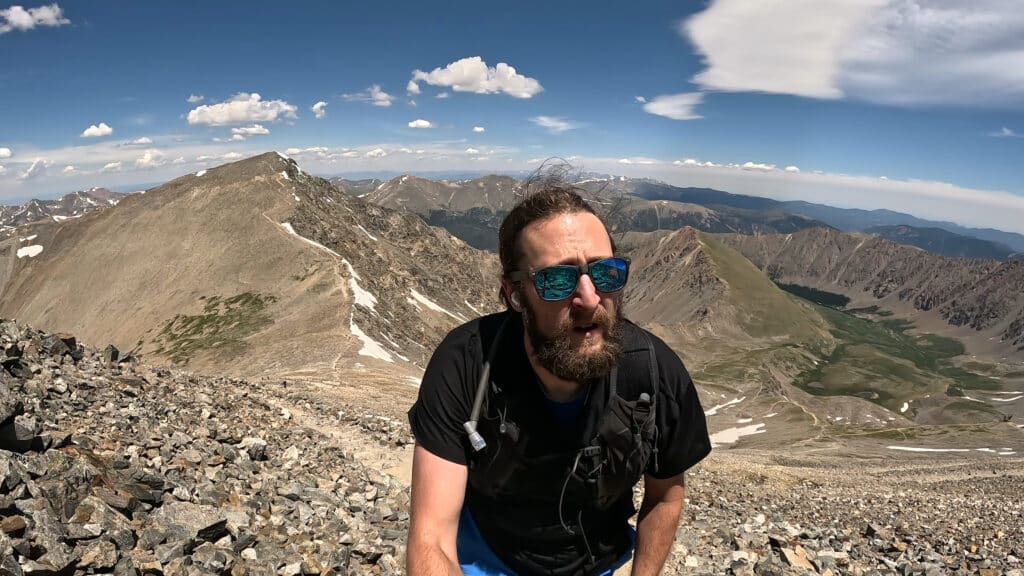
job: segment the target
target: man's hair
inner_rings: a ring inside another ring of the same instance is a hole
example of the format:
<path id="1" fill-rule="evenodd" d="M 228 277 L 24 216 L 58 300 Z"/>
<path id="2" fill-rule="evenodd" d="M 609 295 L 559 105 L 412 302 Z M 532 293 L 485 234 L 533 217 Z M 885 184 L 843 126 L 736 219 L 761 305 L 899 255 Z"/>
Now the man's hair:
<path id="1" fill-rule="evenodd" d="M 524 197 L 513 208 L 503 221 L 499 229 L 499 257 L 504 277 L 517 270 L 521 254 L 518 242 L 521 231 L 531 223 L 562 214 L 589 213 L 601 218 L 584 198 L 583 194 L 589 194 L 586 190 L 568 183 L 568 175 L 572 168 L 567 165 L 559 164 L 553 167 L 542 167 L 522 184 L 520 190 Z"/>

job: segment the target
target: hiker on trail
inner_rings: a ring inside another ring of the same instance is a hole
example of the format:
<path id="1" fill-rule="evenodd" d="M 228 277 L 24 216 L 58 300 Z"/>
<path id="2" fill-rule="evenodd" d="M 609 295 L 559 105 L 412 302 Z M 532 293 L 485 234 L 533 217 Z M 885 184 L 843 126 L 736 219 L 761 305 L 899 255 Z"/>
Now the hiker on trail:
<path id="1" fill-rule="evenodd" d="M 704 414 L 692 382 L 679 357 L 662 340 L 624 319 L 622 296 L 630 271 L 630 261 L 618 255 L 604 223 L 572 187 L 548 181 L 518 203 L 500 226 L 501 297 L 508 310 L 473 320 L 451 331 L 435 351 L 423 377 L 418 399 L 408 414 L 416 442 L 413 464 L 411 519 L 407 557 L 409 575 L 472 574 L 610 574 L 631 559 L 634 575 L 657 575 L 673 543 L 683 504 L 685 471 L 711 452 Z M 627 521 L 635 512 L 631 488 L 643 477 L 644 495 L 635 531 Z"/>

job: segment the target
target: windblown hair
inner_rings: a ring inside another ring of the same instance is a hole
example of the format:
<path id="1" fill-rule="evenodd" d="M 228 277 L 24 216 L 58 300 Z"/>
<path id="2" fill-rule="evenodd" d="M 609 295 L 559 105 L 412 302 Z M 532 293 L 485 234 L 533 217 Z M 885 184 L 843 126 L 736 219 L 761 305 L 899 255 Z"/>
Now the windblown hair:
<path id="1" fill-rule="evenodd" d="M 584 197 L 593 195 L 587 191 L 570 183 L 570 178 L 574 172 L 571 166 L 563 162 L 559 162 L 552 165 L 543 165 L 532 175 L 521 184 L 519 192 L 523 197 L 504 219 L 499 229 L 499 257 L 504 277 L 518 269 L 518 264 L 522 255 L 518 242 L 521 231 L 531 223 L 561 214 L 582 213 L 589 213 L 601 218 Z"/>

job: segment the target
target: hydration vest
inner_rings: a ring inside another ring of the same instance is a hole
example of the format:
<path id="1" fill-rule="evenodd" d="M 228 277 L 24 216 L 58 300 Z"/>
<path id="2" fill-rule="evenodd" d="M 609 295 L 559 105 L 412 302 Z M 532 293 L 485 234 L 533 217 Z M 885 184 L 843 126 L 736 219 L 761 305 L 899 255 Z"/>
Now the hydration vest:
<path id="1" fill-rule="evenodd" d="M 648 469 L 657 472 L 657 428 L 655 420 L 660 376 L 653 346 L 645 331 L 623 319 L 623 357 L 607 376 L 589 383 L 576 426 L 560 426 L 549 411 L 540 381 L 515 381 L 533 371 L 503 367 L 501 362 L 523 362 L 526 354 L 496 354 L 483 411 L 477 429 L 488 445 L 470 458 L 468 502 L 472 513 L 476 507 L 501 514 L 501 519 L 476 518 L 486 539 L 489 530 L 499 540 L 516 537 L 516 550 L 538 550 L 542 558 L 547 545 L 552 551 L 574 539 L 584 553 L 577 564 L 561 570 L 542 570 L 554 574 L 585 574 L 600 570 L 628 548 L 626 521 L 634 512 L 631 489 Z M 495 339 L 504 315 L 496 315 L 480 323 L 481 358 L 485 357 Z M 501 346 L 521 346 L 522 329 L 518 317 L 511 317 Z M 513 565 L 513 569 L 541 573 L 540 566 Z M 487 540 L 501 557 L 501 544 Z"/>

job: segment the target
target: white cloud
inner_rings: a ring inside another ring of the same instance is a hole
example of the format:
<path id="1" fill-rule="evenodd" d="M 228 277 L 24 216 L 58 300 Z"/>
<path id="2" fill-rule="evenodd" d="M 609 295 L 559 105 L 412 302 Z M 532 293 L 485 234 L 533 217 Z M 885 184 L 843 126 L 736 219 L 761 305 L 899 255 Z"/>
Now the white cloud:
<path id="1" fill-rule="evenodd" d="M 1004 126 L 999 130 L 988 134 L 993 137 L 1008 138 L 1017 138 L 1024 137 L 1013 130 L 1009 128 Z M 2 149 L 0 149 L 0 157 L 4 157 L 2 155 Z"/>
<path id="2" fill-rule="evenodd" d="M 197 103 L 203 101 L 205 97 L 202 95 L 189 94 L 191 95 L 187 98 L 187 103 Z"/>
<path id="3" fill-rule="evenodd" d="M 770 92 L 825 99 L 848 98 L 899 106 L 960 106 L 1020 108 L 1024 98 L 1024 12 L 1017 3 L 1000 0 L 953 2 L 946 0 L 794 0 L 783 3 L 747 2 L 743 0 L 713 0 L 706 9 L 680 24 L 679 32 L 692 41 L 707 67 L 691 79 L 706 90 Z"/>
<path id="4" fill-rule="evenodd" d="M 471 147 L 465 150 L 465 153 L 470 154 L 479 154 L 480 152 L 479 150 Z"/>
<path id="5" fill-rule="evenodd" d="M 435 95 L 436 100 L 437 99 L 446 99 L 450 97 L 450 93 L 446 92 L 441 92 Z"/>
<path id="6" fill-rule="evenodd" d="M 791 165 L 785 167 L 784 171 L 790 173 L 799 173 L 800 169 L 796 166 Z"/>
<path id="7" fill-rule="evenodd" d="M 179 156 L 172 161 L 171 164 L 175 165 L 182 164 L 186 163 L 185 157 Z"/>
<path id="8" fill-rule="evenodd" d="M 280 118 L 296 118 L 297 107 L 282 100 L 275 100 L 263 101 L 259 93 L 239 93 L 222 103 L 200 106 L 190 111 L 187 116 L 188 124 L 193 124 L 218 126 L 263 121 L 272 122 Z"/>
<path id="9" fill-rule="evenodd" d="M 550 132 L 558 134 L 566 131 L 578 128 L 580 125 L 572 122 L 560 117 L 542 116 L 530 117 L 530 121 L 537 125 L 548 129 Z"/>
<path id="10" fill-rule="evenodd" d="M 327 102 L 323 101 L 318 101 L 309 109 L 313 112 L 315 119 L 323 119 L 326 115 L 326 110 Z"/>
<path id="11" fill-rule="evenodd" d="M 0 159 L 10 158 L 12 155 L 12 151 L 10 148 L 4 147 L 0 147 Z"/>
<path id="12" fill-rule="evenodd" d="M 422 119 L 416 119 L 416 120 L 408 122 L 408 128 L 431 128 L 435 126 L 432 123 L 426 120 Z"/>
<path id="13" fill-rule="evenodd" d="M 102 168 L 101 172 L 120 172 L 122 168 L 122 162 L 118 161 L 119 162 L 114 162 L 108 163 Z"/>
<path id="14" fill-rule="evenodd" d="M 471 130 L 475 133 L 483 133 L 485 132 L 485 128 L 481 126 L 474 126 Z"/>
<path id="15" fill-rule="evenodd" d="M 660 95 L 648 102 L 644 103 L 643 108 L 647 113 L 667 117 L 676 120 L 689 120 L 703 118 L 700 114 L 695 113 L 694 108 L 702 102 L 703 94 L 699 93 L 682 93 L 671 95 Z"/>
<path id="16" fill-rule="evenodd" d="M 70 20 L 64 18 L 62 10 L 57 3 L 26 10 L 21 5 L 14 5 L 9 8 L 0 10 L 0 35 L 14 30 L 27 31 L 39 26 L 55 27 L 68 24 Z"/>
<path id="17" fill-rule="evenodd" d="M 259 124 L 254 124 L 244 127 L 232 128 L 230 133 L 237 135 L 243 135 L 247 136 L 256 135 L 265 135 L 271 133 L 268 129 Z"/>
<path id="18" fill-rule="evenodd" d="M 373 106 L 390 107 L 395 97 L 383 91 L 379 85 L 374 84 L 364 91 L 352 94 L 343 94 L 342 97 L 347 101 L 360 101 L 371 102 Z"/>
<path id="19" fill-rule="evenodd" d="M 770 171 L 775 170 L 775 165 L 770 164 L 758 163 L 748 161 L 743 164 L 740 167 L 745 170 L 751 170 Z"/>
<path id="20" fill-rule="evenodd" d="M 71 165 L 68 165 L 63 168 L 62 173 L 67 174 L 74 173 L 76 170 L 75 166 Z"/>
<path id="21" fill-rule="evenodd" d="M 163 153 L 157 150 L 146 150 L 143 155 L 135 161 L 135 168 L 146 169 L 158 167 L 164 164 L 166 161 Z"/>
<path id="22" fill-rule="evenodd" d="M 232 160 L 242 158 L 243 154 L 236 152 L 229 152 L 222 155 L 221 158 L 227 160 Z"/>
<path id="23" fill-rule="evenodd" d="M 153 143 L 151 139 L 147 137 L 142 137 L 123 143 L 128 146 L 137 145 L 149 145 Z"/>
<path id="24" fill-rule="evenodd" d="M 1 175 L 5 174 L 7 170 L 5 166 L 1 165 L 0 166 L 0 175 Z"/>
<path id="25" fill-rule="evenodd" d="M 27 180 L 39 177 L 45 174 L 48 168 L 52 165 L 52 161 L 44 158 L 36 158 L 22 173 L 18 175 L 18 180 Z"/>
<path id="26" fill-rule="evenodd" d="M 365 153 L 365 157 L 370 158 L 380 158 L 386 156 L 387 152 L 381 148 L 376 148 Z"/>
<path id="27" fill-rule="evenodd" d="M 91 125 L 79 135 L 83 138 L 107 136 L 113 134 L 113 128 L 102 122 L 98 125 Z"/>
<path id="28" fill-rule="evenodd" d="M 436 68 L 429 72 L 415 70 L 407 88 L 408 93 L 419 94 L 418 82 L 422 81 L 434 86 L 449 87 L 457 92 L 472 92 L 480 94 L 504 93 L 517 98 L 529 98 L 544 90 L 538 81 L 517 73 L 515 68 L 505 63 L 499 63 L 494 67 L 488 67 L 481 57 L 475 56 L 458 60 L 449 64 L 444 68 Z"/>
<path id="29" fill-rule="evenodd" d="M 356 150 L 347 150 L 349 151 L 342 152 L 339 156 L 342 158 L 355 158 L 359 157 L 359 152 Z M 375 151 L 379 151 L 380 154 L 372 157 L 383 156 L 387 154 L 384 151 L 380 149 L 376 149 Z"/>
<path id="30" fill-rule="evenodd" d="M 618 160 L 618 164 L 631 165 L 651 165 L 660 163 L 657 160 L 643 157 L 632 157 L 630 158 L 622 158 Z"/>
<path id="31" fill-rule="evenodd" d="M 635 101 L 638 103 L 642 104 L 647 102 L 647 99 L 643 96 L 635 96 Z"/>

